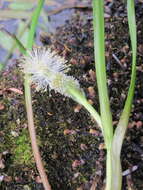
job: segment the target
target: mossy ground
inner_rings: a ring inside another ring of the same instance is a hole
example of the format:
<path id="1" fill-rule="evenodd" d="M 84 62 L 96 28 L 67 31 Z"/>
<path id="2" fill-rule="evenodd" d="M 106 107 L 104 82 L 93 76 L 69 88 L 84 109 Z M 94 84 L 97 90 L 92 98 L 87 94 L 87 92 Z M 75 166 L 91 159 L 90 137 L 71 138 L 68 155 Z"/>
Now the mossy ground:
<path id="1" fill-rule="evenodd" d="M 37 132 L 37 137 L 44 163 L 51 181 L 55 181 L 52 185 L 55 189 L 59 188 L 66 189 L 70 189 L 80 185 L 82 183 L 88 182 L 92 174 L 94 176 L 96 156 L 100 153 L 98 150 L 100 135 L 96 138 L 88 132 L 92 129 L 96 128 L 96 126 L 83 108 L 80 112 L 82 113 L 74 113 L 74 107 L 77 105 L 71 100 L 53 92 L 49 96 L 49 92 L 44 93 L 42 94 L 33 90 L 33 108 L 35 115 L 35 124 Z M 21 75 L 18 68 L 13 68 L 9 75 L 5 74 L 5 81 L 1 82 L 2 100 L 4 108 L 1 112 L 1 127 L 0 129 L 1 133 L 0 140 L 1 138 L 0 153 L 7 151 L 7 154 L 3 156 L 5 168 L 2 171 L 3 174 L 12 176 L 12 181 L 8 183 L 13 183 L 16 177 L 22 176 L 23 176 L 21 180 L 25 180 L 25 173 L 30 172 L 27 170 L 31 170 L 35 173 L 23 184 L 27 184 L 31 187 L 33 187 L 31 180 L 38 174 L 35 170 L 28 132 L 24 101 L 23 95 L 20 95 L 15 92 L 10 92 L 8 87 L 14 87 L 23 91 L 23 87 L 21 77 Z M 73 169 L 72 165 L 75 160 L 81 161 L 82 164 Z M 65 130 L 71 130 L 73 134 L 65 134 Z M 12 81 L 12 77 L 17 77 L 16 82 Z M 2 182 L 2 187 L 4 187 L 8 182 Z M 21 82 L 17 84 L 17 80 Z"/>

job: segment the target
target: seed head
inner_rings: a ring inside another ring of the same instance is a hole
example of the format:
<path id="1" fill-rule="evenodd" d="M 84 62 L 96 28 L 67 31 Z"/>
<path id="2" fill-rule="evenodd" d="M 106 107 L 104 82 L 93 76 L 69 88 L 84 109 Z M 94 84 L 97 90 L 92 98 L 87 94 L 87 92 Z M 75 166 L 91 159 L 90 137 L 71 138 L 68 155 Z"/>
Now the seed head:
<path id="1" fill-rule="evenodd" d="M 27 56 L 23 56 L 20 61 L 20 66 L 25 74 L 30 74 L 31 78 L 31 83 L 36 84 L 37 88 L 35 89 L 40 90 L 47 90 L 47 87 L 56 91 L 66 96 L 71 97 L 72 97 L 72 94 L 71 94 L 69 89 L 71 88 L 77 91 L 79 91 L 83 93 L 77 80 L 76 80 L 71 76 L 67 76 L 67 74 L 66 74 L 69 69 L 70 68 L 66 65 L 67 61 L 63 58 L 59 56 L 56 52 L 51 50 L 52 49 L 40 48 L 35 48 L 31 51 L 28 51 Z"/>

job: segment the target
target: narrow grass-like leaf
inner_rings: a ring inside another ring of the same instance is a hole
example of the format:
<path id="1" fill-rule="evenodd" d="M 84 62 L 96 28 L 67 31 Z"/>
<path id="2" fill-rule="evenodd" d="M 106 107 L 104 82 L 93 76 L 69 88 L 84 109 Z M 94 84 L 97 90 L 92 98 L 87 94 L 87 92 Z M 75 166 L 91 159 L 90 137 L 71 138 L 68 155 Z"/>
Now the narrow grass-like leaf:
<path id="1" fill-rule="evenodd" d="M 36 28 L 38 21 L 39 16 L 44 3 L 44 0 L 40 0 L 38 4 L 38 6 L 34 12 L 32 18 L 31 28 L 30 29 L 28 42 L 27 47 L 29 49 L 31 49 L 33 45 L 34 41 L 34 37 L 36 29 Z"/>
<path id="2" fill-rule="evenodd" d="M 21 40 L 18 40 L 16 36 L 13 34 L 12 34 L 5 29 L 6 28 L 0 27 L 0 31 L 4 33 L 8 36 L 9 36 L 14 40 L 16 45 L 18 46 L 20 51 L 22 54 L 26 54 L 26 49 L 20 41 Z M 7 63 L 1 63 L 0 66 L 0 72 L 5 68 L 6 64 Z M 6 60 L 8 58 L 7 56 Z M 9 53 L 8 55 L 10 55 Z"/>
<path id="3" fill-rule="evenodd" d="M 107 151 L 106 165 L 106 190 L 111 190 L 112 184 L 112 155 L 111 150 L 112 146 L 113 132 L 112 115 L 110 110 L 110 106 L 108 94 L 107 83 L 106 69 L 105 60 L 105 44 L 104 40 L 105 36 L 104 31 L 104 0 L 93 0 L 93 17 L 94 37 L 94 43 L 95 63 L 96 73 L 98 90 L 99 94 L 100 108 L 101 121 L 103 134 L 106 147 Z"/>
<path id="4" fill-rule="evenodd" d="M 3 70 L 7 64 L 8 61 L 14 51 L 17 46 L 16 40 L 12 45 L 12 46 L 9 51 L 4 61 L 3 62 Z M 21 30 L 17 35 L 18 35 L 17 39 L 18 39 L 22 38 L 25 33 L 25 32 L 29 32 L 27 31 L 26 30 L 28 26 L 31 21 L 31 19 L 28 19 L 25 23 Z M 23 41 L 22 39 L 21 41 Z M 23 45 L 24 47 L 24 44 Z M 25 50 L 26 52 L 26 49 Z"/>
<path id="5" fill-rule="evenodd" d="M 100 106 L 101 118 L 103 130 L 103 134 L 104 136 L 107 149 L 110 148 L 112 140 L 113 135 L 112 118 L 110 109 L 108 93 L 107 86 L 106 68 L 105 61 L 105 54 L 104 35 L 104 1 L 102 0 L 93 0 L 93 16 L 94 36 L 94 40 L 95 64 L 97 81 L 99 96 Z"/>
<path id="6" fill-rule="evenodd" d="M 122 113 L 118 124 L 114 134 L 113 141 L 113 169 L 117 175 L 114 175 L 114 189 L 119 190 L 121 190 L 121 185 L 122 177 L 120 159 L 121 150 L 123 142 L 123 141 L 127 127 L 131 110 L 134 93 L 135 88 L 136 74 L 136 64 L 137 46 L 137 39 L 136 28 L 135 13 L 135 9 L 134 0 L 128 0 L 127 2 L 127 6 L 128 20 L 130 36 L 132 49 L 132 67 L 131 80 L 129 89 L 127 97 L 124 108 Z"/>
<path id="7" fill-rule="evenodd" d="M 13 34 L 12 34 L 5 29 L 4 28 L 0 28 L 0 30 L 12 38 L 16 43 L 19 48 L 20 52 L 24 54 L 26 53 L 26 49 L 20 41 L 21 40 L 18 40 L 16 36 Z"/>

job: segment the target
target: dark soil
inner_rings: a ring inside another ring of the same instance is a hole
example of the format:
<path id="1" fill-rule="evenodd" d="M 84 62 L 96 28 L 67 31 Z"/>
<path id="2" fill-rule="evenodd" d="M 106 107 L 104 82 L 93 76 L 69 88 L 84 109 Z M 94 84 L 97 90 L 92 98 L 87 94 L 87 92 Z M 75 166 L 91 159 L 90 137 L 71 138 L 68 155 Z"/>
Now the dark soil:
<path id="1" fill-rule="evenodd" d="M 78 105 L 72 100 L 52 91 L 43 93 L 36 92 L 33 86 L 32 90 L 33 102 L 33 107 L 35 118 L 35 124 L 37 131 L 37 136 L 44 164 L 53 190 L 74 190 L 83 185 L 83 190 L 89 190 L 93 182 L 97 183 L 96 190 L 102 190 L 105 182 L 105 153 L 102 135 L 100 131 L 85 109 Z M 27 124 L 24 101 L 24 97 L 17 92 L 14 92 L 8 89 L 14 87 L 23 91 L 23 77 L 17 66 L 2 74 L 0 88 L 0 106 L 1 110 L 0 117 L 0 176 L 5 176 L 0 184 L 1 190 L 42 190 L 43 188 L 39 180 L 35 165 L 32 157 L 27 130 Z M 42 35 L 41 40 L 43 44 L 51 47 L 66 58 L 71 68 L 69 75 L 73 75 L 80 83 L 85 92 L 87 97 L 99 111 L 98 96 L 94 68 L 93 45 L 93 34 L 91 10 L 84 10 L 84 15 L 78 10 L 71 20 L 67 22 L 65 26 L 58 28 L 56 34 L 50 36 Z M 106 53 L 109 93 L 114 124 L 116 125 L 124 105 L 125 98 L 128 90 L 130 78 L 131 64 L 131 51 L 127 20 L 125 7 L 119 1 L 108 10 L 109 18 L 106 18 Z M 142 181 L 143 177 L 143 116 L 143 68 L 142 64 L 143 58 L 143 13 L 142 4 L 138 3 L 137 10 L 138 46 L 137 81 L 133 107 L 127 132 L 122 150 L 122 161 L 123 171 L 130 169 L 128 173 L 123 176 L 123 186 L 122 190 L 128 190 L 131 185 L 134 190 L 139 190 L 143 189 L 143 185 Z M 133 173 L 132 169 L 135 165 L 137 169 Z M 24 151 L 19 152 L 22 146 Z"/>

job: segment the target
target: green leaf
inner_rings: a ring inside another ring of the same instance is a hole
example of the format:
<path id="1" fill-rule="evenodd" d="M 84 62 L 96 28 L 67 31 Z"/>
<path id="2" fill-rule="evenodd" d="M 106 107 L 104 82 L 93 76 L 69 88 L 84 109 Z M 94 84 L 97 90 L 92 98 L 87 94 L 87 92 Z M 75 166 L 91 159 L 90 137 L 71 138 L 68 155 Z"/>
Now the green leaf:
<path id="1" fill-rule="evenodd" d="M 17 36 L 21 36 L 20 39 L 21 43 L 26 47 L 26 46 L 28 39 L 29 32 L 29 28 L 27 27 L 23 33 L 23 30 L 25 27 L 25 21 L 20 21 L 18 28 L 17 35 Z M 22 36 L 20 35 L 22 33 L 24 34 Z"/>
<path id="2" fill-rule="evenodd" d="M 119 155 L 121 151 L 121 148 L 123 140 L 126 130 L 128 123 L 131 110 L 134 93 L 135 88 L 136 76 L 136 65 L 137 47 L 137 40 L 136 27 L 135 14 L 135 10 L 134 1 L 132 0 L 128 0 L 127 3 L 128 21 L 130 34 L 132 50 L 133 57 L 132 60 L 132 67 L 131 80 L 129 89 L 127 97 L 124 108 L 122 113 L 117 127 L 115 131 L 114 140 L 114 147 L 116 143 L 116 147 L 117 145 L 118 149 L 115 148 Z M 118 138 L 118 144 L 116 139 L 116 138 Z"/>
<path id="3" fill-rule="evenodd" d="M 136 26 L 135 13 L 135 9 L 134 0 L 127 0 L 127 6 L 128 20 L 130 36 L 132 49 L 132 67 L 131 80 L 129 88 L 127 97 L 123 111 L 122 111 L 120 119 L 114 134 L 113 141 L 113 156 L 114 154 L 113 161 L 113 171 L 118 171 L 115 176 L 115 173 L 114 176 L 114 189 L 119 190 L 121 189 L 122 174 L 121 169 L 120 157 L 121 151 L 122 146 L 124 138 L 128 123 L 130 114 L 131 112 L 132 103 L 135 89 L 136 75 L 136 65 L 137 47 L 137 37 Z"/>
<path id="4" fill-rule="evenodd" d="M 10 37 L 11 39 L 15 41 L 19 48 L 21 52 L 21 53 L 26 54 L 26 50 L 22 43 L 20 42 L 14 34 L 12 34 L 5 29 L 4 28 L 0 28 L 0 32 L 4 33 L 5 35 L 6 33 L 6 37 Z"/>
<path id="5" fill-rule="evenodd" d="M 94 47 L 95 59 L 95 63 L 97 82 L 99 96 L 100 106 L 101 118 L 103 130 L 103 133 L 106 146 L 107 150 L 108 148 L 110 149 L 112 141 L 113 134 L 112 117 L 110 109 L 109 99 L 108 95 L 107 82 L 106 70 L 105 59 L 105 46 L 104 37 L 105 39 L 104 30 L 104 1 L 102 0 L 93 0 L 93 17 L 94 37 Z"/>
<path id="6" fill-rule="evenodd" d="M 30 30 L 29 34 L 27 47 L 28 49 L 32 49 L 32 48 L 34 41 L 34 37 L 36 29 L 36 28 L 38 21 L 39 16 L 44 3 L 44 0 L 39 0 L 38 6 L 35 10 L 32 17 L 32 21 Z"/>
<path id="7" fill-rule="evenodd" d="M 110 108 L 110 107 L 107 84 L 106 68 L 105 59 L 105 42 L 104 37 L 105 39 L 104 28 L 104 0 L 93 0 L 93 18 L 94 38 L 94 46 L 95 62 L 96 74 L 99 97 L 100 107 L 101 122 L 102 126 L 102 130 L 106 147 L 107 151 L 106 166 L 106 190 L 111 190 L 112 185 L 112 153 L 111 151 L 112 147 L 113 131 L 112 116 Z"/>

